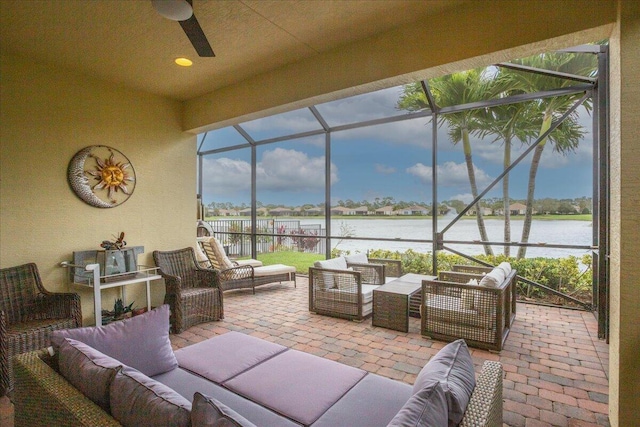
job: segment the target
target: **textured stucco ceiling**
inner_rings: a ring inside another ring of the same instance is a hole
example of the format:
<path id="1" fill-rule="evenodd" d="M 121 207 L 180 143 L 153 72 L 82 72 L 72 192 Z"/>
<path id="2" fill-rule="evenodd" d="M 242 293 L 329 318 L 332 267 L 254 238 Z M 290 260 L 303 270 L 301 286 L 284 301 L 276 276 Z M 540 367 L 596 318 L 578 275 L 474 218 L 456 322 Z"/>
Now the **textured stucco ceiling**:
<path id="1" fill-rule="evenodd" d="M 67 0 L 1 0 L 0 5 L 0 47 L 2 52 L 22 56 L 39 63 L 51 64 L 127 87 L 138 89 L 178 100 L 188 100 L 263 73 L 283 67 L 376 35 L 455 7 L 468 0 L 348 0 L 328 1 L 256 0 L 194 1 L 194 11 L 216 54 L 216 58 L 198 58 L 178 23 L 167 20 L 156 13 L 149 0 L 111 0 L 89 1 Z M 179 68 L 172 61 L 181 55 L 195 60 L 191 68 Z"/>

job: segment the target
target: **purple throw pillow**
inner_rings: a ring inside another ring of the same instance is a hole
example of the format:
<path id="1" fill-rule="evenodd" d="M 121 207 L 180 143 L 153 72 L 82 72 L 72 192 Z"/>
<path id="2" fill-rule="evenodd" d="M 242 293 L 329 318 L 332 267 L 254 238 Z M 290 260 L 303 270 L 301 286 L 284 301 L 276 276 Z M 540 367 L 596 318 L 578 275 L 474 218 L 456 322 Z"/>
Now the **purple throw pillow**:
<path id="1" fill-rule="evenodd" d="M 472 359 L 465 341 L 460 339 L 444 346 L 423 368 L 416 379 L 413 389 L 414 394 L 435 381 L 440 382 L 447 398 L 449 418 L 449 426 L 456 426 L 461 422 L 473 391 L 476 384 L 474 367 Z"/>
<path id="2" fill-rule="evenodd" d="M 71 338 L 84 343 L 126 365 L 134 368 L 148 376 L 154 376 L 175 369 L 178 365 L 169 340 L 169 305 L 164 305 L 141 315 L 99 327 L 87 327 L 53 331 L 51 337 L 53 345 L 57 351 L 65 338 Z"/>
<path id="3" fill-rule="evenodd" d="M 158 427 L 190 427 L 191 403 L 169 387 L 146 376 L 133 368 L 124 367 L 115 375 L 110 387 L 110 404 L 112 416 L 125 427 L 151 426 Z"/>
<path id="4" fill-rule="evenodd" d="M 109 390 L 110 384 L 117 372 L 121 368 L 122 363 L 104 354 L 81 342 L 67 338 L 60 344 L 58 361 L 60 373 L 67 381 L 106 412 L 110 412 Z"/>

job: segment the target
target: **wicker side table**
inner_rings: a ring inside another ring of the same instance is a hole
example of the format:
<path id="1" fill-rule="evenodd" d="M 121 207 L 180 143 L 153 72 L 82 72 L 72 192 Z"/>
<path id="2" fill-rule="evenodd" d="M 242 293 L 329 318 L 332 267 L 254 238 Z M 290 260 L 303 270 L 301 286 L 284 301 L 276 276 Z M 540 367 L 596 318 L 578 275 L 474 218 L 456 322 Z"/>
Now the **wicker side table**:
<path id="1" fill-rule="evenodd" d="M 410 273 L 379 287 L 373 291 L 373 308 L 372 325 L 408 333 L 410 309 L 415 312 L 416 297 L 420 295 L 422 280 L 433 280 L 434 276 L 423 275 Z"/>

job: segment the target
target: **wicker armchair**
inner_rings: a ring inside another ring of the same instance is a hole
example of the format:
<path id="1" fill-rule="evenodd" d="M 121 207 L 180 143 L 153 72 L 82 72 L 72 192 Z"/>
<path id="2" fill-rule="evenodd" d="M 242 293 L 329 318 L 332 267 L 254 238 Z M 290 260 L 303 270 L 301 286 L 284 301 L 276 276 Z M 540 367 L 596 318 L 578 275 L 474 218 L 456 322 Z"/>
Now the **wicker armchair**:
<path id="1" fill-rule="evenodd" d="M 368 258 L 366 254 L 358 253 L 358 254 L 346 256 L 345 258 L 348 267 L 361 272 L 363 276 L 362 278 L 363 282 L 373 284 L 382 284 L 398 278 L 402 275 L 402 260 L 375 258 Z"/>
<path id="2" fill-rule="evenodd" d="M 377 288 L 380 284 L 365 284 L 361 271 L 332 269 L 309 267 L 309 310 L 318 314 L 360 321 L 372 316 L 373 298 L 373 290 Z"/>
<path id="3" fill-rule="evenodd" d="M 13 390 L 13 378 L 12 359 L 14 355 L 47 347 L 50 345 L 50 331 L 79 327 L 82 323 L 81 305 L 78 294 L 72 293 L 49 293 L 43 286 L 35 263 L 0 269 L 0 397 Z"/>
<path id="4" fill-rule="evenodd" d="M 153 256 L 155 263 L 160 269 L 160 273 L 165 280 L 166 290 L 164 302 L 171 307 L 171 325 L 173 333 L 180 333 L 185 329 L 200 323 L 223 319 L 223 297 L 217 273 L 213 270 L 201 268 L 196 260 L 193 248 L 187 248 L 171 251 L 154 251 Z"/>
<path id="5" fill-rule="evenodd" d="M 476 269 L 476 273 L 452 271 L 442 271 L 436 280 L 423 280 L 422 285 L 421 328 L 422 335 L 447 341 L 451 341 L 462 338 L 471 346 L 500 352 L 515 318 L 515 291 L 517 274 L 516 270 L 512 270 L 496 288 L 468 284 L 471 279 L 481 280 L 483 276 L 482 271 Z"/>

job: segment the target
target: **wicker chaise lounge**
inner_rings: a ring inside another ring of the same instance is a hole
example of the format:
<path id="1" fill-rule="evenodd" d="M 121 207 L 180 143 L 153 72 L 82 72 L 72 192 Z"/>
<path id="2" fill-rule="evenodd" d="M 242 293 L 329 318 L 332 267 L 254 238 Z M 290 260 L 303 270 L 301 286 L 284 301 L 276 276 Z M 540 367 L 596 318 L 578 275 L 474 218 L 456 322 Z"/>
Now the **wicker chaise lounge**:
<path id="1" fill-rule="evenodd" d="M 207 239 L 198 239 L 200 246 L 209 260 L 211 266 L 218 274 L 220 279 L 221 289 L 225 291 L 239 289 L 252 289 L 255 295 L 255 287 L 277 282 L 294 281 L 294 287 L 297 287 L 296 278 L 296 271 L 295 267 L 279 264 L 264 266 L 258 260 L 245 260 L 231 261 L 227 256 L 222 245 L 214 236 Z"/>
<path id="2" fill-rule="evenodd" d="M 421 328 L 422 335 L 447 341 L 453 341 L 460 338 L 465 339 L 469 346 L 501 352 L 516 314 L 516 287 L 517 273 L 515 269 L 504 275 L 504 279 L 493 287 L 470 284 L 470 281 L 482 282 L 483 277 L 492 272 L 492 268 L 461 266 L 456 266 L 457 271 L 441 271 L 436 280 L 424 280 L 422 284 Z"/>

